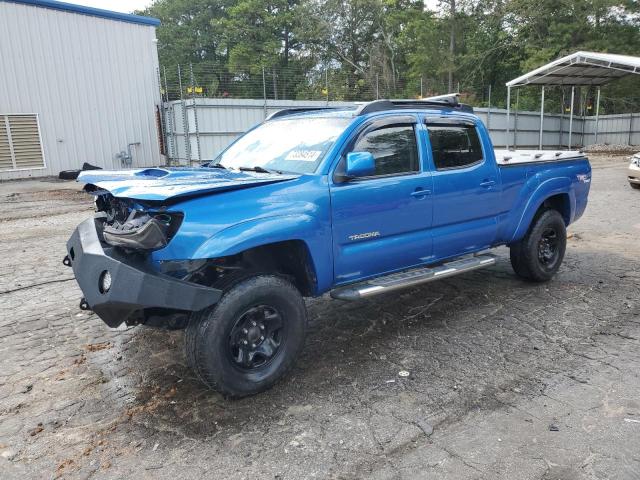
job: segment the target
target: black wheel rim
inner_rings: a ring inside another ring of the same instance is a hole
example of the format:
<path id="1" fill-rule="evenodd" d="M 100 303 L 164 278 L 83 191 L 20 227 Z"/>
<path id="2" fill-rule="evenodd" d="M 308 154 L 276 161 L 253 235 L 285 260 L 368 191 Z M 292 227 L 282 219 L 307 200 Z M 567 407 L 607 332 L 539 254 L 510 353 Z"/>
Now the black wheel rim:
<path id="1" fill-rule="evenodd" d="M 538 258 L 541 265 L 548 267 L 553 266 L 557 258 L 559 249 L 559 238 L 557 232 L 552 228 L 546 228 L 542 234 L 538 244 Z"/>
<path id="2" fill-rule="evenodd" d="M 277 355 L 284 340 L 284 325 L 282 315 L 276 308 L 266 305 L 259 305 L 251 308 L 239 316 L 231 330 L 228 341 L 228 348 L 230 356 L 236 367 L 244 371 L 256 370 L 270 363 Z"/>

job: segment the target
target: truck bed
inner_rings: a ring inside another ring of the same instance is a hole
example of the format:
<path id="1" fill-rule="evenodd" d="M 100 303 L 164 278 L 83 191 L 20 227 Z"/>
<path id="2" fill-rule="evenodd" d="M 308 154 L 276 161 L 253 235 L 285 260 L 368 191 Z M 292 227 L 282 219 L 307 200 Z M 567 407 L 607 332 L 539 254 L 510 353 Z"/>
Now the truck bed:
<path id="1" fill-rule="evenodd" d="M 584 154 L 579 151 L 544 150 L 518 150 L 494 149 L 496 161 L 499 166 L 522 164 L 529 163 L 548 162 L 561 161 L 579 158 L 584 158 Z"/>

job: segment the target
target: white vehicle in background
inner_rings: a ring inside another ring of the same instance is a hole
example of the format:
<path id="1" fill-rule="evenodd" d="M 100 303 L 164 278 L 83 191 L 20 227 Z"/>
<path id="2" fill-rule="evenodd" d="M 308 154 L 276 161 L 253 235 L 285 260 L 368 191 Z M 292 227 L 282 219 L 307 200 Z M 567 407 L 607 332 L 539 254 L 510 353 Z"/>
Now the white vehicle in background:
<path id="1" fill-rule="evenodd" d="M 640 151 L 631 157 L 631 162 L 628 168 L 628 174 L 627 172 L 629 182 L 631 187 L 635 189 L 640 189 Z"/>

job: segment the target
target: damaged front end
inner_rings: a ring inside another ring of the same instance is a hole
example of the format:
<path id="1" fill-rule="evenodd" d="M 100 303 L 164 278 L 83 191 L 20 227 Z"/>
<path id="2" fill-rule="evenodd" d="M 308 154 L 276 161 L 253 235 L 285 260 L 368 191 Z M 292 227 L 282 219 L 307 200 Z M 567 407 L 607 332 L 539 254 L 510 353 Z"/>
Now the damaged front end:
<path id="1" fill-rule="evenodd" d="M 72 268 L 84 296 L 80 308 L 93 311 L 108 325 L 114 328 L 124 323 L 130 326 L 140 324 L 169 328 L 180 328 L 189 312 L 198 311 L 214 304 L 220 299 L 222 291 L 186 279 L 168 275 L 154 267 L 150 259 L 150 253 L 167 245 L 176 233 L 183 219 L 183 213 L 172 211 L 164 205 L 154 205 L 150 202 L 141 203 L 130 199 L 114 197 L 111 193 L 88 185 L 85 189 L 95 197 L 97 216 L 80 223 L 67 243 L 67 255 L 62 263 Z"/>
<path id="2" fill-rule="evenodd" d="M 160 249 L 165 247 L 178 230 L 183 219 L 183 213 L 168 211 L 166 207 L 155 207 L 150 204 L 142 204 L 129 199 L 123 199 L 115 197 L 107 191 L 95 189 L 86 188 L 95 198 L 96 211 L 103 214 L 102 236 L 105 242 L 112 246 L 130 250 L 150 251 Z"/>

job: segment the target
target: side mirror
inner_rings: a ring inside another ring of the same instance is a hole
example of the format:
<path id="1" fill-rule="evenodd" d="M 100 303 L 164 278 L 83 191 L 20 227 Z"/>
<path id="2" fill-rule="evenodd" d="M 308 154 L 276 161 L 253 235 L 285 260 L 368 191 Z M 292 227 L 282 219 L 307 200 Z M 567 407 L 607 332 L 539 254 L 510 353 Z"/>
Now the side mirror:
<path id="1" fill-rule="evenodd" d="M 371 152 L 349 152 L 346 157 L 346 161 L 345 176 L 349 178 L 362 177 L 372 175 L 375 173 L 375 160 Z"/>

